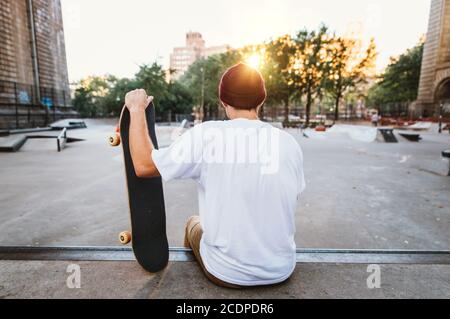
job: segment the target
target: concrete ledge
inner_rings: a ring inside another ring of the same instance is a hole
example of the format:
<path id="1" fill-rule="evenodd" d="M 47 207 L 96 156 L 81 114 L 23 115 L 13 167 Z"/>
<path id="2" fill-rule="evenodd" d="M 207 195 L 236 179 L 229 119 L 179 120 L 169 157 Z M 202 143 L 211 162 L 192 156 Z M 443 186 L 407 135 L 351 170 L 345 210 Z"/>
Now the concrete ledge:
<path id="1" fill-rule="evenodd" d="M 445 158 L 447 158 L 448 162 L 449 166 L 448 164 L 448 171 L 447 176 L 450 176 L 450 150 L 447 150 L 442 152 L 442 156 Z"/>
<path id="2" fill-rule="evenodd" d="M 358 250 L 352 249 L 348 250 L 338 249 L 297 249 L 297 263 L 317 263 L 366 264 L 376 263 L 387 264 L 433 264 L 450 265 L 450 251 L 425 251 L 403 250 Z M 135 260 L 131 247 L 0 247 L 0 260 L 47 261 L 133 261 Z M 170 262 L 189 262 L 195 260 L 191 250 L 184 248 L 171 247 L 169 253 Z"/>
<path id="3" fill-rule="evenodd" d="M 414 142 L 418 142 L 422 140 L 420 134 L 412 133 L 407 133 L 401 132 L 398 134 L 409 141 Z"/>
<path id="4" fill-rule="evenodd" d="M 278 286 L 235 290 L 226 289 L 215 286 L 207 280 L 196 263 L 191 262 L 181 263 L 170 263 L 163 272 L 156 274 L 149 274 L 144 271 L 134 262 L 84 262 L 28 261 L 0 261 L 0 298 L 134 298 L 138 299 L 153 298 L 182 298 L 186 299 L 207 298 L 243 299 L 258 298 L 416 298 L 450 298 L 450 265 L 380 265 L 381 285 L 380 289 L 368 289 L 367 284 L 368 277 L 371 275 L 366 264 L 325 264 L 319 263 L 299 264 L 290 280 Z M 67 267 L 73 263 L 80 267 L 81 289 L 71 289 L 67 287 L 67 280 L 71 274 Z"/>
<path id="5" fill-rule="evenodd" d="M 19 150 L 25 143 L 27 141 L 27 137 L 23 135 L 19 135 L 21 136 L 11 136 L 3 138 L 0 138 L 0 152 L 15 152 Z"/>
<path id="6" fill-rule="evenodd" d="M 9 134 L 13 135 L 16 134 L 24 134 L 35 133 L 46 132 L 51 130 L 51 128 L 45 127 L 43 128 L 33 128 L 21 129 L 11 130 L 10 129 Z"/>

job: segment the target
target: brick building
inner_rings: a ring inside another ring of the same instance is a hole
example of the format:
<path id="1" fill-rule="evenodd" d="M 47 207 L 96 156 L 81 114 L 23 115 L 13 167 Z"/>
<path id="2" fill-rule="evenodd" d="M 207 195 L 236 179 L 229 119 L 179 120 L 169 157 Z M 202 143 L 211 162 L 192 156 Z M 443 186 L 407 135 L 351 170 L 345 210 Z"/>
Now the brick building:
<path id="1" fill-rule="evenodd" d="M 424 51 L 418 97 L 417 101 L 412 106 L 411 111 L 417 116 L 435 116 L 450 106 L 450 0 L 432 0 L 431 5 L 429 25 L 425 44 Z"/>
<path id="2" fill-rule="evenodd" d="M 0 0 L 0 129 L 22 128 L 48 124 L 49 121 L 66 116 L 73 116 L 70 97 L 62 16 L 60 0 Z"/>

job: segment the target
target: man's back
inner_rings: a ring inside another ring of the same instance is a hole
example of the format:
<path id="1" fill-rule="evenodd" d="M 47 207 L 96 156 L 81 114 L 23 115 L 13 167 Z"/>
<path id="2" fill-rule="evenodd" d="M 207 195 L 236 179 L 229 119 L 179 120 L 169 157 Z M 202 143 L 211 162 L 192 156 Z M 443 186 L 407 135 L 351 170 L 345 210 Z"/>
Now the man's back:
<path id="1" fill-rule="evenodd" d="M 145 107 L 154 99 L 141 90 L 130 91 L 126 97 L 126 104 L 132 114 L 130 128 L 130 148 L 136 173 L 140 177 L 153 177 L 160 176 L 167 181 L 175 179 L 194 179 L 198 182 L 200 216 L 191 216 L 186 225 L 184 245 L 190 247 L 208 279 L 220 286 L 231 288 L 275 284 L 283 281 L 291 275 L 295 267 L 295 225 L 294 216 L 298 196 L 305 187 L 303 172 L 303 156 L 299 145 L 290 135 L 258 120 L 261 109 L 267 97 L 267 92 L 262 74 L 245 63 L 237 63 L 224 73 L 219 84 L 219 100 L 230 121 L 204 123 L 195 127 L 182 136 L 167 149 L 158 151 L 152 147 L 145 124 Z"/>
<path id="2" fill-rule="evenodd" d="M 164 179 L 191 178 L 197 180 L 199 187 L 199 202 L 201 223 L 204 231 L 200 249 L 203 261 L 207 270 L 216 277 L 224 281 L 240 285 L 262 285 L 282 282 L 291 275 L 295 267 L 294 216 L 298 195 L 304 190 L 303 165 L 303 157 L 300 147 L 293 137 L 286 133 L 258 120 L 236 119 L 231 121 L 205 123 L 194 128 L 183 136 L 171 146 L 169 150 L 155 152 L 153 157 Z"/>

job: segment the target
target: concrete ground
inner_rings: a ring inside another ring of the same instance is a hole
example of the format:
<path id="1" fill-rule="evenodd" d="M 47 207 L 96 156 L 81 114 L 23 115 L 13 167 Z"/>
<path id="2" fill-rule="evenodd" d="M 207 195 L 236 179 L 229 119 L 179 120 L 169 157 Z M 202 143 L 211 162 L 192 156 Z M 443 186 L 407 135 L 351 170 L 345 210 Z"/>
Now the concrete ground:
<path id="1" fill-rule="evenodd" d="M 450 136 L 431 132 L 423 134 L 423 142 L 412 143 L 400 138 L 400 143 L 396 144 L 356 142 L 343 135 L 318 135 L 310 132 L 311 138 L 305 139 L 298 130 L 289 130 L 304 149 L 307 189 L 297 206 L 297 246 L 306 248 L 450 250 L 450 178 L 445 176 L 449 164 L 440 157 L 441 151 L 450 147 Z M 30 140 L 18 153 L 0 153 L 0 245 L 73 246 L 116 246 L 118 233 L 129 228 L 127 196 L 120 148 L 110 148 L 105 140 L 114 129 L 114 121 L 88 121 L 89 129 L 70 131 L 68 136 L 87 139 L 86 141 L 69 145 L 62 153 L 57 153 L 55 140 Z M 0 261 L 0 298 L 271 298 L 450 298 L 450 267 L 446 265 L 381 265 L 381 289 L 367 289 L 367 265 L 355 264 L 299 264 L 293 277 L 285 284 L 274 287 L 249 289 L 237 291 L 219 288 L 206 281 L 197 264 L 172 262 L 163 273 L 152 275 L 146 273 L 134 262 L 74 262 L 81 267 L 81 289 L 68 289 L 66 282 L 68 277 L 67 268 L 73 262 L 27 261 Z M 165 185 L 168 233 L 171 246 L 182 245 L 184 223 L 189 216 L 198 212 L 195 183 L 187 181 L 169 183 Z M 170 129 L 159 129 L 161 144 L 169 143 Z"/>
<path id="2" fill-rule="evenodd" d="M 316 136 L 306 140 L 297 130 L 289 130 L 291 134 L 298 140 L 304 151 L 307 188 L 298 205 L 296 222 L 297 228 L 296 242 L 300 248 L 349 248 L 450 250 L 450 178 L 445 176 L 448 163 L 440 157 L 441 151 L 450 147 L 450 134 L 424 133 L 421 143 L 412 143 L 400 138 L 398 144 L 356 142 L 342 135 L 324 137 Z M 121 148 L 110 148 L 106 142 L 107 135 L 114 131 L 114 121 L 88 121 L 89 129 L 69 131 L 69 137 L 86 138 L 85 142 L 71 144 L 61 153 L 56 153 L 56 142 L 52 140 L 29 140 L 18 153 L 0 153 L 0 245 L 103 245 L 117 245 L 117 233 L 129 228 L 127 197 L 122 162 Z M 194 181 L 178 181 L 165 184 L 168 232 L 171 247 L 182 245 L 184 224 L 189 216 L 198 212 L 197 193 Z M 166 129 L 159 129 L 161 144 L 168 144 L 170 132 Z"/>
<path id="3" fill-rule="evenodd" d="M 299 264 L 294 274 L 288 282 L 273 287 L 232 290 L 215 286 L 204 277 L 196 263 L 170 263 L 166 270 L 156 275 L 146 274 L 135 262 L 79 262 L 81 288 L 72 290 L 67 286 L 68 277 L 72 274 L 67 272 L 70 262 L 22 262 L 0 261 L 0 298 L 139 298 L 169 298 L 198 299 L 209 298 L 232 299 L 244 299 L 257 298 L 261 299 L 326 298 L 450 298 L 450 265 L 382 265 L 380 269 L 380 288 L 369 289 L 367 283 L 368 276 L 367 265 L 313 264 Z"/>

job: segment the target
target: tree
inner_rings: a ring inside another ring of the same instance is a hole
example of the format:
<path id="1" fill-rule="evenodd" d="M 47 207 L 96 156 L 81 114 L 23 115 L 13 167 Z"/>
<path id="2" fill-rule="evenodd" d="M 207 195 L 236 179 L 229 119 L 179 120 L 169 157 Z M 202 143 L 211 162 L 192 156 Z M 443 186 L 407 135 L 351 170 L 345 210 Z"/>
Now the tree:
<path id="1" fill-rule="evenodd" d="M 163 109 L 172 114 L 191 114 L 194 101 L 191 92 L 179 82 L 175 82 L 173 83 L 169 83 L 168 90 L 168 99 L 164 100 L 160 103 L 163 107 Z"/>
<path id="2" fill-rule="evenodd" d="M 138 72 L 136 73 L 134 81 L 137 88 L 142 88 L 146 90 L 150 95 L 154 96 L 155 100 L 155 104 L 157 104 L 156 110 L 156 115 L 161 118 L 165 114 L 170 111 L 171 105 L 170 101 L 172 97 L 169 91 L 169 84 L 166 80 L 166 73 L 162 67 L 155 62 L 154 63 L 141 65 Z"/>
<path id="3" fill-rule="evenodd" d="M 199 59 L 189 67 L 188 71 L 184 74 L 180 80 L 180 82 L 191 94 L 195 105 L 203 107 L 203 114 L 205 119 L 216 117 L 218 116 L 218 108 L 220 104 L 218 96 L 218 86 L 222 75 L 226 70 L 226 69 L 239 62 L 243 56 L 237 51 L 233 50 L 223 54 L 210 56 L 206 59 Z"/>
<path id="4" fill-rule="evenodd" d="M 374 68 L 377 54 L 374 39 L 371 39 L 370 43 L 364 53 L 360 54 L 361 49 L 357 40 L 343 37 L 334 37 L 330 39 L 327 48 L 327 59 L 326 57 L 324 84 L 325 89 L 335 100 L 334 110 L 335 114 L 334 119 L 335 123 L 339 118 L 339 109 L 341 99 L 346 91 L 354 87 L 359 83 L 364 82 Z"/>
<path id="5" fill-rule="evenodd" d="M 181 113 L 185 114 L 191 112 L 193 101 L 190 91 L 178 83 L 168 83 L 166 80 L 166 73 L 160 65 L 154 63 L 149 65 L 145 64 L 140 66 L 138 71 L 133 79 L 124 78 L 120 79 L 112 76 L 96 77 L 89 77 L 80 81 L 77 89 L 75 93 L 74 105 L 83 117 L 118 116 L 123 108 L 126 93 L 137 88 L 144 88 L 147 92 L 155 97 L 156 113 L 160 119 L 172 114 Z"/>
<path id="6" fill-rule="evenodd" d="M 95 117 L 104 116 L 106 113 L 104 99 L 115 85 L 117 81 L 116 77 L 108 75 L 103 77 L 95 76 L 88 77 L 82 80 L 78 83 L 78 87 L 75 91 L 75 96 L 73 102 L 74 106 L 81 116 L 86 117 Z"/>
<path id="7" fill-rule="evenodd" d="M 288 70 L 291 80 L 289 83 L 295 87 L 299 98 L 303 95 L 306 97 L 306 126 L 308 126 L 310 121 L 311 106 L 315 98 L 322 94 L 323 82 L 323 78 L 325 73 L 327 53 L 326 48 L 329 42 L 328 28 L 323 25 L 316 31 L 309 31 L 305 29 L 299 32 L 294 39 L 295 45 L 291 48 L 290 62 Z"/>
<path id="8" fill-rule="evenodd" d="M 290 55 L 294 43 L 290 35 L 285 35 L 274 40 L 266 44 L 265 49 L 265 62 L 262 68 L 262 72 L 265 79 L 268 95 L 267 104 L 272 105 L 284 104 L 285 114 L 285 122 L 289 122 L 289 105 L 294 91 L 293 82 L 289 73 L 290 62 Z"/>
<path id="9" fill-rule="evenodd" d="M 190 92 L 195 105 L 200 108 L 204 119 L 207 115 L 207 111 L 211 105 L 215 104 L 217 100 L 217 95 L 211 88 L 210 82 L 212 81 L 211 78 L 215 79 L 216 75 L 214 71 L 217 67 L 218 61 L 211 58 L 198 60 L 191 65 L 186 73 L 181 78 L 179 83 Z"/>
<path id="10" fill-rule="evenodd" d="M 421 68 L 424 44 L 422 40 L 417 46 L 408 50 L 397 58 L 392 58 L 390 63 L 383 74 L 379 78 L 378 82 L 370 88 L 368 96 L 368 102 L 373 105 L 379 106 L 386 103 L 403 102 L 410 102 L 417 99 Z"/>
<path id="11" fill-rule="evenodd" d="M 126 77 L 122 79 L 117 79 L 114 84 L 110 89 L 107 95 L 106 94 L 100 102 L 100 105 L 102 105 L 106 115 L 111 116 L 119 116 L 125 103 L 125 97 L 126 93 L 139 87 L 134 80 L 127 79 Z"/>

